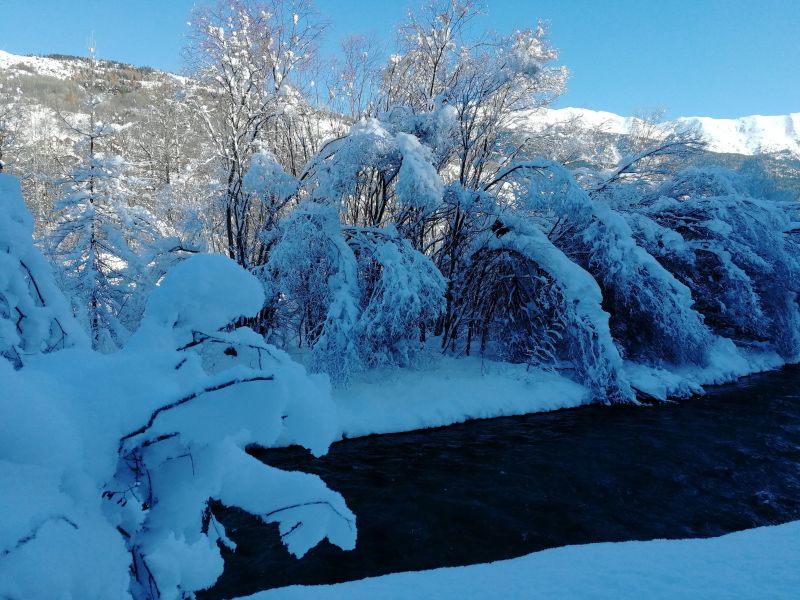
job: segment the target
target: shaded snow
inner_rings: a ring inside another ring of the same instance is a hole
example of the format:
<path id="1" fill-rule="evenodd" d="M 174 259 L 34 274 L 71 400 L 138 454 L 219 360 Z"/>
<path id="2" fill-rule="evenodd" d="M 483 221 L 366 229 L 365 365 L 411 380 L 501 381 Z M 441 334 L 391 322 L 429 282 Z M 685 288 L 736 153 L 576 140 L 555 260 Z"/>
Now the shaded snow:
<path id="1" fill-rule="evenodd" d="M 424 367 L 410 368 L 385 367 L 362 373 L 347 387 L 333 390 L 333 398 L 337 413 L 338 438 L 343 439 L 378 434 L 397 433 L 451 425 L 471 420 L 513 416 L 577 407 L 590 402 L 590 394 L 586 387 L 558 373 L 514 364 L 471 357 L 456 358 L 437 354 L 426 358 Z M 704 367 L 690 366 L 658 368 L 628 361 L 623 366 L 624 375 L 634 388 L 661 400 L 703 394 L 703 386 L 724 384 L 750 374 L 779 368 L 786 363 L 776 353 L 749 351 L 735 347 L 727 340 L 721 340 L 709 350 L 710 364 Z"/>
<path id="2" fill-rule="evenodd" d="M 776 352 L 752 351 L 736 347 L 728 339 L 718 338 L 714 346 L 708 350 L 709 364 L 705 366 L 687 365 L 666 369 L 630 362 L 625 363 L 624 370 L 626 377 L 635 388 L 661 400 L 665 400 L 670 397 L 685 397 L 703 393 L 703 386 L 725 384 L 745 376 L 782 367 L 786 363 Z"/>
<path id="3" fill-rule="evenodd" d="M 519 415 L 574 407 L 589 401 L 586 388 L 558 374 L 511 364 L 471 358 L 438 357 L 429 359 L 425 369 L 379 369 L 368 373 L 345 389 L 334 391 L 334 401 L 337 407 L 340 433 L 344 437 L 356 437 L 374 434 L 393 433 L 449 425 L 469 420 Z"/>
<path id="4" fill-rule="evenodd" d="M 800 521 L 777 526 L 760 528 L 709 539 L 608 543 L 562 547 L 494 563 L 396 574 L 327 586 L 295 586 L 271 590 L 250 596 L 249 600 L 361 599 L 462 598 L 478 599 L 517 598 L 670 599 L 681 598 L 726 599 L 797 598 L 800 587 Z"/>

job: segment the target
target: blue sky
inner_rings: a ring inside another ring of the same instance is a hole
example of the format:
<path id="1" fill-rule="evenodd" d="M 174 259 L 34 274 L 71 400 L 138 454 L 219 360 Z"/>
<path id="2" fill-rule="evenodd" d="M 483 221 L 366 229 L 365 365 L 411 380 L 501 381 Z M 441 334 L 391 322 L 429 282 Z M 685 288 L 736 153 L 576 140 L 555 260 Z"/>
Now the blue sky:
<path id="1" fill-rule="evenodd" d="M 732 117 L 750 114 L 781 114 L 800 111 L 800 0 L 487 0 L 488 14 L 481 20 L 484 27 L 502 33 L 534 25 L 539 18 L 549 22 L 552 42 L 561 52 L 560 62 L 571 69 L 569 89 L 555 106 L 578 106 L 627 114 L 663 107 L 669 116 L 688 115 Z M 9 52 L 84 54 L 89 36 L 94 33 L 100 57 L 177 71 L 181 69 L 180 53 L 193 0 L 0 0 L 0 48 Z M 340 38 L 351 33 L 373 33 L 391 44 L 394 26 L 414 0 L 317 0 L 318 11 L 331 22 L 324 50 L 331 52 Z"/>

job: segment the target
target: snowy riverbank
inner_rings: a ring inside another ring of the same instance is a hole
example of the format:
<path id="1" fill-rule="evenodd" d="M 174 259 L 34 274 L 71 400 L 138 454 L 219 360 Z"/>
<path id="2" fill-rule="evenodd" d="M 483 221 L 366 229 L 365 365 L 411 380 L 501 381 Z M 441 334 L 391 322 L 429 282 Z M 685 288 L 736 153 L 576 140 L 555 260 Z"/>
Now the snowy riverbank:
<path id="1" fill-rule="evenodd" d="M 585 387 L 558 373 L 472 357 L 456 358 L 436 354 L 428 357 L 424 368 L 407 369 L 393 368 L 375 370 L 363 374 L 346 388 L 334 390 L 333 398 L 338 414 L 338 438 L 343 439 L 378 434 L 398 433 L 421 429 L 446 426 L 470 420 L 514 416 L 576 407 L 589 402 L 589 392 Z M 703 386 L 727 383 L 747 375 L 781 367 L 785 363 L 776 354 L 746 352 L 728 343 L 719 345 L 713 351 L 710 366 L 665 370 L 628 362 L 624 368 L 625 375 L 636 389 L 660 400 L 703 393 Z"/>
<path id="2" fill-rule="evenodd" d="M 505 561 L 461 567 L 395 574 L 329 586 L 296 586 L 275 589 L 249 596 L 249 600 L 361 599 L 460 598 L 480 599 L 511 598 L 649 598 L 758 599 L 767 597 L 775 599 L 796 598 L 800 583 L 800 520 L 779 526 L 758 528 L 709 539 L 606 543 L 556 548 Z"/>
<path id="3" fill-rule="evenodd" d="M 395 433 L 454 424 L 469 420 L 511 416 L 575 407 L 588 401 L 588 393 L 585 387 L 559 374 L 512 364 L 485 360 L 473 357 L 455 358 L 438 355 L 430 358 L 425 367 L 416 369 L 383 369 L 369 372 L 345 389 L 334 390 L 333 397 L 337 410 L 341 438 L 349 438 L 375 434 Z"/>

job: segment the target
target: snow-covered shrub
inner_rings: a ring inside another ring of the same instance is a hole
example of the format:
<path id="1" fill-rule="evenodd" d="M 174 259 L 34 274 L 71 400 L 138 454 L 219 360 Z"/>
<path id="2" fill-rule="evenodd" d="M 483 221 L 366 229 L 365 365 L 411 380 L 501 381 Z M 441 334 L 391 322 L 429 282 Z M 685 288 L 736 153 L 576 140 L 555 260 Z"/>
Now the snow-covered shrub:
<path id="1" fill-rule="evenodd" d="M 354 333 L 360 299 L 356 260 L 350 247 L 345 243 L 336 207 L 305 202 L 293 211 L 282 225 L 282 237 L 270 253 L 269 262 L 260 272 L 275 305 L 274 328 L 277 334 L 284 332 L 285 343 L 309 346 L 312 350 L 311 361 L 312 369 L 328 373 L 336 383 L 346 382 L 352 369 L 357 368 L 358 358 Z"/>
<path id="2" fill-rule="evenodd" d="M 605 403 L 633 402 L 635 398 L 621 371 L 622 360 L 609 331 L 609 315 L 601 309 L 602 295 L 599 287 L 591 275 L 569 259 L 565 254 L 549 241 L 545 234 L 526 216 L 509 212 L 492 229 L 476 242 L 476 254 L 488 252 L 513 257 L 517 263 L 524 265 L 524 273 L 515 272 L 514 277 L 539 277 L 539 271 L 547 278 L 527 284 L 529 289 L 536 290 L 536 284 L 540 285 L 547 301 L 543 306 L 530 303 L 527 296 L 522 296 L 517 310 L 530 322 L 526 326 L 532 335 L 536 333 L 535 316 L 538 311 L 550 312 L 555 316 L 546 338 L 541 340 L 531 339 L 529 344 L 553 353 L 551 349 L 563 340 L 567 358 L 571 359 L 580 380 L 589 387 L 595 400 Z M 481 289 L 476 292 L 490 297 L 497 291 L 490 289 Z M 524 281 L 519 281 L 517 285 L 527 285 Z"/>
<path id="3" fill-rule="evenodd" d="M 370 366 L 389 364 L 407 366 L 412 362 L 419 349 L 423 328 L 439 315 L 443 307 L 445 280 L 430 259 L 413 248 L 410 242 L 399 237 L 396 231 L 359 228 L 345 228 L 344 235 L 358 262 L 359 283 L 362 290 L 360 312 L 355 327 L 358 351 L 363 365 Z"/>
<path id="4" fill-rule="evenodd" d="M 210 508 L 212 500 L 241 508 L 279 526 L 282 539 L 292 553 L 300 557 L 323 537 L 344 548 L 354 547 L 356 521 L 339 494 L 330 491 L 318 477 L 297 472 L 284 472 L 264 465 L 244 452 L 247 445 L 303 444 L 316 455 L 324 453 L 335 436 L 335 413 L 324 378 L 308 376 L 303 368 L 247 330 L 229 330 L 230 321 L 258 310 L 264 299 L 260 282 L 224 256 L 198 255 L 173 268 L 152 295 L 141 326 L 125 349 L 106 356 L 83 347 L 41 355 L 16 372 L 5 359 L 0 359 L 4 393 L 0 398 L 0 478 L 5 521 L 0 533 L 0 596 L 14 598 L 185 598 L 213 584 L 224 569 L 218 545 L 232 545 Z"/>
<path id="5" fill-rule="evenodd" d="M 748 196 L 751 187 L 746 177 L 723 169 L 691 169 L 681 173 L 655 191 L 650 199 L 633 208 L 640 215 L 629 219 L 637 231 L 637 237 L 684 283 L 691 289 L 706 320 L 718 333 L 736 340 L 765 343 L 789 360 L 800 356 L 800 315 L 797 300 L 800 271 L 800 248 L 789 232 L 793 227 L 789 205 Z"/>
<path id="6" fill-rule="evenodd" d="M 546 161 L 535 161 L 523 166 L 530 173 L 528 193 L 516 200 L 519 207 L 541 223 L 551 240 L 577 263 L 593 275 L 603 291 L 603 305 L 611 315 L 612 333 L 630 357 L 657 364 L 662 363 L 706 365 L 706 350 L 714 337 L 695 308 L 691 292 L 651 254 L 637 242 L 626 219 L 600 198 L 592 199 L 560 165 Z"/>
<path id="7" fill-rule="evenodd" d="M 471 256 L 462 283 L 459 287 L 459 304 L 465 310 L 462 319 L 466 324 L 465 353 L 471 354 L 475 343 L 482 354 L 489 354 L 514 363 L 525 363 L 546 368 L 559 366 L 560 362 L 569 358 L 565 343 L 572 332 L 568 327 L 568 321 L 563 311 L 564 296 L 556 281 L 534 261 L 510 248 L 492 248 L 481 246 Z M 495 231 L 503 235 L 502 227 L 499 221 Z"/>
<path id="8" fill-rule="evenodd" d="M 445 282 L 432 262 L 392 229 L 342 227 L 336 207 L 305 202 L 293 211 L 283 224 L 281 239 L 271 252 L 268 264 L 261 271 L 276 306 L 275 327 L 294 331 L 293 342 L 311 347 L 311 368 L 328 374 L 335 383 L 346 383 L 352 373 L 364 367 L 385 364 L 408 365 L 419 346 L 421 327 L 439 314 Z"/>
<path id="9" fill-rule="evenodd" d="M 598 201 L 594 207 L 594 218 L 584 233 L 584 239 L 590 246 L 589 267 L 604 291 L 604 306 L 613 315 L 612 332 L 632 358 L 653 363 L 689 364 L 704 365 L 708 359 L 706 352 L 714 337 L 697 310 L 690 290 L 681 283 L 650 254 L 635 242 L 631 231 L 623 217 Z"/>
<path id="10" fill-rule="evenodd" d="M 6 357 L 17 369 L 27 363 L 27 356 L 87 343 L 86 337 L 74 319 L 69 306 L 56 286 L 50 267 L 35 247 L 32 240 L 33 220 L 23 202 L 19 182 L 12 176 L 0 174 L 0 357 Z"/>

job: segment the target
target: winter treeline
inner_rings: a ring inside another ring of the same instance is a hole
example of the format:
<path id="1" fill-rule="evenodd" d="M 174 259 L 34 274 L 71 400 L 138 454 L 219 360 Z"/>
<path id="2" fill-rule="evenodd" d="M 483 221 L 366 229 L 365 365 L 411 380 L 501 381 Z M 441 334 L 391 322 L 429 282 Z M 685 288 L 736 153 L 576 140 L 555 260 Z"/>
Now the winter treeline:
<path id="1" fill-rule="evenodd" d="M 410 366 L 421 350 L 435 345 L 454 355 L 477 353 L 538 366 L 571 370 L 600 402 L 631 402 L 636 398 L 623 370 L 626 359 L 655 367 L 706 366 L 738 347 L 778 353 L 785 360 L 796 359 L 798 326 L 792 208 L 759 173 L 685 166 L 699 144 L 692 132 L 643 127 L 613 169 L 569 169 L 551 158 L 560 152 L 514 127 L 520 115 L 549 103 L 563 88 L 566 76 L 541 27 L 473 42 L 477 6 L 453 0 L 411 15 L 399 29 L 399 51 L 368 77 L 359 77 L 358 110 L 346 134 L 329 136 L 304 160 L 278 137 L 265 134 L 303 102 L 304 61 L 288 61 L 274 41 L 290 29 L 293 41 L 313 39 L 318 32 L 305 15 L 271 25 L 283 13 L 258 14 L 250 3 L 237 3 L 203 13 L 194 51 L 205 50 L 199 76 L 219 86 L 229 108 L 213 130 L 227 182 L 223 203 L 228 254 L 263 281 L 267 300 L 258 316 L 246 322 L 279 347 L 307 349 L 307 365 L 343 385 L 358 371 L 380 365 Z M 342 93 L 355 93 L 352 80 Z"/>
<path id="2" fill-rule="evenodd" d="M 367 369 L 420 366 L 427 352 L 475 355 L 562 371 L 586 386 L 595 401 L 608 404 L 637 401 L 628 367 L 724 369 L 727 358 L 765 352 L 793 362 L 800 356 L 799 269 L 795 205 L 755 168 L 737 171 L 688 164 L 700 144 L 691 131 L 642 130 L 609 169 L 563 158 L 582 146 L 577 132 L 535 135 L 516 126 L 521 116 L 548 104 L 563 90 L 567 75 L 541 26 L 503 37 L 477 34 L 479 7 L 468 0 L 443 0 L 410 15 L 398 30 L 398 46 L 386 61 L 377 60 L 371 40 L 350 39 L 321 105 L 317 41 L 323 30 L 309 2 L 232 0 L 195 11 L 187 57 L 194 83 L 179 93 L 164 83 L 165 96 L 148 113 L 155 127 L 136 127 L 104 110 L 111 96 L 100 84 L 101 64 L 90 59 L 79 83 L 81 109 L 58 116 L 71 134 L 72 154 L 44 212 L 31 177 L 24 180 L 32 213 L 48 216 L 35 228 L 14 178 L 0 174 L 0 369 L 4 385 L 0 465 L 6 514 L 15 516 L 0 538 L 0 596 L 47 597 L 47 589 L 71 590 L 73 597 L 185 598 L 212 585 L 223 569 L 218 546 L 232 545 L 210 508 L 216 500 L 278 523 L 288 549 L 300 556 L 323 537 L 346 549 L 355 543 L 355 520 L 341 497 L 313 476 L 270 469 L 245 453 L 246 446 L 300 444 L 321 455 L 337 435 L 329 385 L 345 387 Z M 9 113 L 0 106 L 0 163 L 16 173 L 27 162 L 9 160 Z"/>
<path id="3" fill-rule="evenodd" d="M 626 359 L 656 367 L 709 365 L 715 353 L 739 347 L 797 357 L 793 207 L 756 168 L 733 173 L 714 166 L 689 166 L 700 143 L 691 131 L 668 130 L 644 121 L 628 138 L 614 164 L 602 169 L 575 157 L 596 150 L 583 129 L 533 132 L 517 126 L 527 113 L 549 104 L 563 89 L 567 75 L 541 26 L 504 37 L 479 33 L 480 7 L 468 0 L 444 0 L 424 7 L 399 25 L 396 50 L 382 63 L 375 41 L 355 37 L 344 44 L 344 61 L 322 78 L 316 48 L 324 27 L 309 2 L 232 0 L 195 10 L 186 55 L 194 84 L 165 97 L 152 111 L 159 135 L 117 119 L 104 108 L 111 100 L 100 62 L 91 57 L 78 78 L 80 111 L 60 116 L 74 141 L 72 169 L 64 174 L 50 216 L 39 226 L 41 243 L 93 347 L 108 352 L 122 348 L 141 320 L 146 298 L 170 266 L 201 250 L 222 251 L 261 280 L 267 300 L 258 312 L 242 321 L 276 345 L 304 356 L 308 367 L 344 385 L 359 371 L 383 365 L 408 366 L 436 345 L 449 355 L 473 354 L 571 371 L 600 402 L 631 402 L 635 396 L 623 372 Z M 190 159 L 181 139 L 200 138 Z M 327 88 L 328 104 L 317 102 L 321 86 Z"/>

